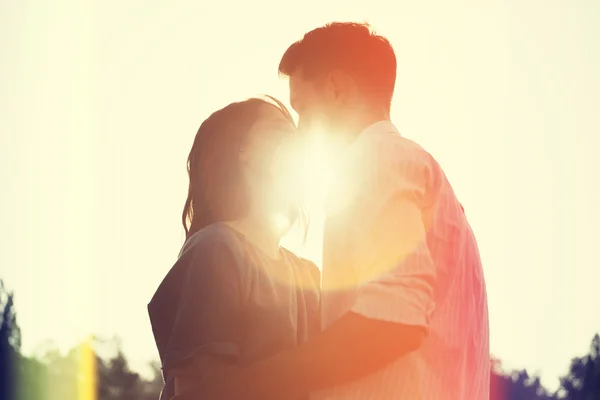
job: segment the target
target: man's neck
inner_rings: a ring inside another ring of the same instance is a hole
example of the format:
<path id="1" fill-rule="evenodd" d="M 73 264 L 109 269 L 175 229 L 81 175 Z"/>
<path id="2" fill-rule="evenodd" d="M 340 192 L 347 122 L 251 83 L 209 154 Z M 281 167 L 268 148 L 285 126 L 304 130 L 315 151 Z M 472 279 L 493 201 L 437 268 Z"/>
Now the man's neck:
<path id="1" fill-rule="evenodd" d="M 351 121 L 348 126 L 346 137 L 348 138 L 347 142 L 351 142 L 355 140 L 359 135 L 369 127 L 374 124 L 381 121 L 389 121 L 390 119 L 389 114 L 382 112 L 367 112 L 363 113 L 358 113 L 349 121 Z"/>

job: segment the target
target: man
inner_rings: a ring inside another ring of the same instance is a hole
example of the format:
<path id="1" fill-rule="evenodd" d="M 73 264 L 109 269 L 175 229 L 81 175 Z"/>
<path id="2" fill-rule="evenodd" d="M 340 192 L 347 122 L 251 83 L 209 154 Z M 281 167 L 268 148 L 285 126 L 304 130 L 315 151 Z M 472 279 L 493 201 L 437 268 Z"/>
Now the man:
<path id="1" fill-rule="evenodd" d="M 390 107 L 396 79 L 396 57 L 388 41 L 372 32 L 367 25 L 351 23 L 332 23 L 308 33 L 284 53 L 278 72 L 290 78 L 290 101 L 299 116 L 299 130 L 307 132 L 318 129 L 331 135 L 345 146 L 345 166 L 337 183 L 346 189 L 330 199 L 324 243 L 322 315 L 323 331 L 307 343 L 237 372 L 232 372 L 221 385 L 217 379 L 203 387 L 204 393 L 217 393 L 216 399 L 296 399 L 309 392 L 314 399 L 356 400 L 429 399 L 483 400 L 489 398 L 489 334 L 485 283 L 476 241 L 462 209 L 439 165 L 425 150 L 401 135 L 390 120 Z"/>

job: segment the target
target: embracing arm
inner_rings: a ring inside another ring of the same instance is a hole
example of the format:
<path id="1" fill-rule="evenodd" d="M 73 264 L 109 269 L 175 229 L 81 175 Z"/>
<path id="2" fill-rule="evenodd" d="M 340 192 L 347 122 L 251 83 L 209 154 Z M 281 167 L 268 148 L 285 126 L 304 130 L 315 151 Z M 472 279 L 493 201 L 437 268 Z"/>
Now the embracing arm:
<path id="1" fill-rule="evenodd" d="M 273 398 L 294 400 L 309 392 L 334 386 L 358 379 L 378 370 L 387 364 L 418 348 L 428 331 L 430 314 L 433 308 L 432 294 L 435 275 L 434 268 L 425 243 L 425 232 L 420 211 L 412 201 L 394 197 L 384 211 L 378 225 L 381 235 L 377 235 L 378 258 L 372 261 L 369 271 L 380 270 L 371 280 L 362 285 L 357 299 L 352 309 L 320 334 L 299 347 L 286 351 L 238 372 L 227 374 L 222 382 L 215 381 L 208 385 L 203 385 L 202 392 L 209 399 L 213 393 L 215 398 L 231 400 Z"/>
<path id="2" fill-rule="evenodd" d="M 273 393 L 280 399 L 294 399 L 312 391 L 346 383 L 360 378 L 376 371 L 390 362 L 418 348 L 426 332 L 421 328 L 372 319 L 350 312 L 341 318 L 319 336 L 307 344 L 280 354 L 243 371 L 230 384 L 231 395 L 225 398 L 236 399 L 240 398 L 258 399 Z"/>

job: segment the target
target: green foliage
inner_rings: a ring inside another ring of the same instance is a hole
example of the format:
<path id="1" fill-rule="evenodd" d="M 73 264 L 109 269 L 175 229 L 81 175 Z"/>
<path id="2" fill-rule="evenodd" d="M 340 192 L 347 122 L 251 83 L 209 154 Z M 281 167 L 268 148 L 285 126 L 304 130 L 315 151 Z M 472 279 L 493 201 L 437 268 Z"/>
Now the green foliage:
<path id="1" fill-rule="evenodd" d="M 64 354 L 55 349 L 47 350 L 43 355 L 36 357 L 28 357 L 20 353 L 20 330 L 17 323 L 14 307 L 14 295 L 5 290 L 2 280 L 0 282 L 0 399 L 5 400 L 74 400 L 78 398 L 79 384 L 83 381 L 82 359 L 85 346 L 77 346 Z M 114 356 L 102 358 L 94 348 L 95 368 L 95 379 L 97 387 L 97 400 L 157 400 L 162 387 L 162 379 L 160 368 L 155 364 L 150 365 L 154 373 L 153 379 L 147 380 L 131 370 L 119 344 L 118 342 L 107 343 L 116 350 Z M 102 346 L 107 344 L 96 339 L 92 345 Z"/>
<path id="2" fill-rule="evenodd" d="M 64 354 L 53 350 L 39 358 L 21 356 L 18 363 L 19 373 L 19 384 L 16 399 L 41 400 L 59 399 L 72 400 L 78 399 L 79 384 L 83 378 L 81 365 L 83 346 L 79 346 Z M 155 376 L 149 380 L 145 380 L 137 373 L 131 370 L 126 359 L 121 350 L 117 348 L 116 354 L 106 359 L 101 358 L 96 354 L 95 375 L 98 400 L 156 400 L 162 388 L 162 379 L 159 369 L 153 366 Z"/>

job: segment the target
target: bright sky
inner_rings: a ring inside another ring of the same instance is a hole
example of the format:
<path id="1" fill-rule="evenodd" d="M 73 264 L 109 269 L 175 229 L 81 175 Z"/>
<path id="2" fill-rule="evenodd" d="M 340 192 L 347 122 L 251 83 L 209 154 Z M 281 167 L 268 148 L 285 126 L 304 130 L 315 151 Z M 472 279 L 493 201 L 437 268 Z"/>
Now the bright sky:
<path id="1" fill-rule="evenodd" d="M 541 373 L 543 382 L 554 389 L 572 357 L 586 353 L 594 332 L 600 332 L 600 307 L 596 304 L 599 276 L 598 238 L 600 191 L 596 171 L 600 170 L 600 159 L 594 160 L 600 141 L 600 44 L 600 2 L 594 0 L 428 1 L 402 1 L 393 9 L 388 1 L 306 1 L 285 3 L 272 0 L 207 2 L 142 0 L 0 1 L 0 228 L 0 275 L 14 292 L 26 352 L 48 339 L 67 347 L 90 332 L 121 336 L 126 353 L 137 366 L 157 356 L 145 308 L 157 285 L 175 260 L 183 239 L 180 217 L 187 188 L 185 161 L 198 125 L 208 114 L 230 102 L 266 92 L 287 102 L 287 83 L 277 78 L 277 64 L 286 47 L 309 30 L 332 20 L 368 21 L 392 42 L 398 57 L 398 78 L 392 116 L 402 133 L 420 143 L 440 161 L 464 205 L 479 241 L 488 285 L 492 352 L 509 367 L 524 367 Z M 289 248 L 320 263 L 319 214 L 306 248 L 298 249 L 298 242 L 288 239 Z"/>

